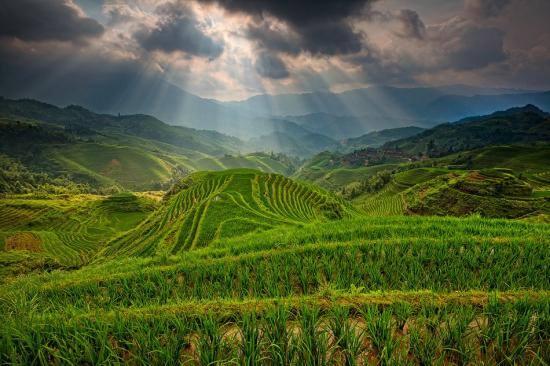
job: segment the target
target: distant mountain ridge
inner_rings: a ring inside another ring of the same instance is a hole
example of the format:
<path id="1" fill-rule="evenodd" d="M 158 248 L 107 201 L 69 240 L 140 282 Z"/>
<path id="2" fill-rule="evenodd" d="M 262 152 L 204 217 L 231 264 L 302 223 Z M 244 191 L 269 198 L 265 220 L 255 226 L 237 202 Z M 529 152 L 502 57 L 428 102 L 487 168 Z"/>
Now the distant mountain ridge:
<path id="1" fill-rule="evenodd" d="M 426 129 L 414 126 L 409 126 L 407 127 L 403 127 L 371 132 L 356 138 L 352 138 L 341 141 L 342 145 L 348 150 L 353 150 L 368 147 L 378 147 L 390 141 L 405 138 L 416 135 L 425 130 Z"/>
<path id="2" fill-rule="evenodd" d="M 431 156 L 440 156 L 460 151 L 473 149 L 496 144 L 521 143 L 540 141 L 550 142 L 550 115 L 534 105 L 529 104 L 520 108 L 513 108 L 483 116 L 472 117 L 453 123 L 445 123 L 411 137 L 389 142 L 383 145 L 381 149 L 398 150 L 413 154 L 421 154 L 425 153 Z"/>
<path id="3" fill-rule="evenodd" d="M 15 100 L 0 98 L 0 159 L 5 165 L 17 168 L 17 182 L 3 187 L 16 193 L 25 193 L 38 186 L 49 191 L 64 191 L 71 189 L 86 192 L 113 192 L 126 189 L 139 190 L 161 189 L 170 185 L 172 180 L 196 170 L 219 170 L 242 167 L 286 174 L 291 174 L 296 164 L 295 159 L 277 154 L 256 153 L 249 150 L 242 140 L 213 131 L 201 130 L 178 126 L 171 126 L 151 116 L 141 114 L 121 115 L 98 114 L 82 107 L 73 105 L 63 108 L 29 99 Z M 31 177 L 35 182 L 25 182 L 26 177 Z M 64 184 L 71 181 L 77 185 Z"/>
<path id="4" fill-rule="evenodd" d="M 362 89 L 356 89 L 340 93 L 320 92 L 274 95 L 259 95 L 243 101 L 224 103 L 244 112 L 273 115 L 292 115 L 296 116 L 319 113 L 324 113 L 339 117 L 350 116 L 365 120 L 365 125 L 369 126 L 369 119 L 375 121 L 382 117 L 397 120 L 409 120 L 409 125 L 413 124 L 428 127 L 439 123 L 451 121 L 473 115 L 487 114 L 493 111 L 528 104 L 535 104 L 544 109 L 550 109 L 550 92 L 538 92 L 518 90 L 477 88 L 462 86 L 402 88 L 386 86 L 379 86 Z M 400 127 L 405 126 L 386 125 L 385 128 Z"/>
<path id="5" fill-rule="evenodd" d="M 242 146 L 242 142 L 236 138 L 224 135 L 215 131 L 198 130 L 179 126 L 171 126 L 151 116 L 140 114 L 115 116 L 107 114 L 98 114 L 80 106 L 73 105 L 63 108 L 34 100 L 28 99 L 15 100 L 0 98 L 0 116 L 42 121 L 61 126 L 70 131 L 80 133 L 85 131 L 87 135 L 106 133 L 120 133 L 149 139 L 211 154 L 221 154 L 232 151 L 237 151 Z"/>
<path id="6" fill-rule="evenodd" d="M 105 90 L 105 95 L 100 98 L 91 96 L 86 85 L 75 84 L 75 90 L 61 93 L 54 98 L 31 90 L 27 96 L 57 104 L 77 104 L 101 113 L 122 114 L 147 114 L 173 125 L 183 126 L 203 130 L 212 130 L 243 139 L 247 139 L 267 135 L 276 131 L 281 132 L 279 125 L 287 125 L 292 129 L 299 127 L 316 134 L 322 134 L 336 140 L 358 136 L 373 131 L 414 125 L 425 128 L 475 115 L 485 115 L 497 110 L 502 110 L 527 104 L 534 104 L 545 110 L 550 110 L 550 92 L 526 90 L 475 87 L 464 85 L 456 85 L 429 87 L 408 87 L 376 86 L 337 93 L 327 91 L 274 95 L 262 94 L 240 101 L 225 102 L 199 97 L 165 81 L 145 79 L 125 85 L 103 85 L 101 80 L 94 81 L 93 88 Z"/>

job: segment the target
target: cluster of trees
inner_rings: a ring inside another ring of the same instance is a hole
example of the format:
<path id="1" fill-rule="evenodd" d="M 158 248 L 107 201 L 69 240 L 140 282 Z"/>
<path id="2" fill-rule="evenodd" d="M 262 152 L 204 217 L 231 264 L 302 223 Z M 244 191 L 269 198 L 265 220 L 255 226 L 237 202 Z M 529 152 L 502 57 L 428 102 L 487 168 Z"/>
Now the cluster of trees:
<path id="1" fill-rule="evenodd" d="M 285 173 L 290 174 L 294 173 L 297 169 L 303 162 L 299 157 L 295 156 L 289 156 L 283 153 L 281 153 L 269 152 L 269 157 L 273 160 L 277 161 L 284 165 L 288 167 L 287 172 Z"/>
<path id="2" fill-rule="evenodd" d="M 383 170 L 372 176 L 368 178 L 363 180 L 357 184 L 352 186 L 343 187 L 340 193 L 344 197 L 348 199 L 352 199 L 364 193 L 372 193 L 376 192 L 380 190 L 384 187 L 391 181 L 394 171 L 388 170 Z"/>
<path id="3" fill-rule="evenodd" d="M 46 193 L 57 194 L 67 194 L 90 193 L 93 189 L 87 184 L 76 183 L 65 176 L 56 177 L 52 177 L 48 174 L 43 172 L 32 172 L 19 162 L 4 155 L 0 155 L 0 194 Z"/>
<path id="4" fill-rule="evenodd" d="M 172 168 L 171 175 L 169 180 L 165 182 L 160 182 L 153 185 L 152 190 L 161 190 L 166 191 L 174 189 L 178 189 L 179 186 L 191 172 L 188 168 L 182 165 L 177 165 Z"/>
<path id="5" fill-rule="evenodd" d="M 24 153 L 33 148 L 41 144 L 46 144 L 67 143 L 73 141 L 71 137 L 64 133 L 62 129 L 53 127 L 47 128 L 37 124 L 25 123 L 19 121 L 1 120 L 0 127 L 0 150 L 7 153 L 20 152 Z"/>

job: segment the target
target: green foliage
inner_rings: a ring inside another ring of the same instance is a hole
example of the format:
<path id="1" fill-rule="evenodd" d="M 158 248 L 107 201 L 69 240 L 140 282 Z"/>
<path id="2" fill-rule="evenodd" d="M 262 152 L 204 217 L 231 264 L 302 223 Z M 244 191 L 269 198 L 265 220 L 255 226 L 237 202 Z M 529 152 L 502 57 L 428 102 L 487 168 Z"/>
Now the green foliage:
<path id="1" fill-rule="evenodd" d="M 104 252 L 110 256 L 131 255 L 149 255 L 156 252 L 165 251 L 174 254 L 186 250 L 209 245 L 213 240 L 241 235 L 249 231 L 262 230 L 281 225 L 301 225 L 309 222 L 343 218 L 352 214 L 353 210 L 341 200 L 329 193 L 305 184 L 297 183 L 280 175 L 272 174 L 264 174 L 258 171 L 244 169 L 219 172 L 206 172 L 193 174 L 181 180 L 166 194 L 163 206 L 134 230 L 119 237 L 110 242 Z"/>
<path id="2" fill-rule="evenodd" d="M 131 229 L 147 216 L 156 206 L 156 202 L 147 197 L 126 193 L 106 197 L 90 195 L 51 195 L 13 196 L 0 202 L 0 242 L 2 249 L 7 250 L 4 243 L 11 240 L 15 247 L 6 252 L 0 252 L 0 262 L 7 275 L 11 275 L 39 270 L 50 270 L 54 268 L 80 266 L 88 262 L 105 241 L 118 233 Z M 32 253 L 19 251 L 30 246 L 25 241 L 27 237 L 20 235 L 27 233 L 35 237 Z"/>
<path id="3" fill-rule="evenodd" d="M 435 157 L 447 155 L 461 151 L 470 150 L 490 145 L 543 141 L 546 142 L 550 140 L 550 116 L 532 105 L 521 108 L 514 108 L 504 112 L 497 112 L 491 115 L 471 118 L 460 122 L 443 124 L 410 137 L 386 143 L 382 148 L 389 149 L 398 149 L 412 155 L 425 152 L 428 156 Z"/>
<path id="4" fill-rule="evenodd" d="M 362 194 L 367 193 L 372 193 L 380 191 L 384 187 L 389 183 L 392 178 L 392 171 L 384 170 L 379 172 L 378 172 L 373 176 L 366 179 L 357 184 L 350 187 L 343 187 L 341 191 L 341 195 L 345 198 L 352 199 Z"/>
<path id="5" fill-rule="evenodd" d="M 54 178 L 45 173 L 37 173 L 30 171 L 23 165 L 19 162 L 4 155 L 0 155 L 0 195 L 28 193 L 37 194 L 71 194 L 86 193 L 92 191 L 88 185 L 76 183 L 64 176 Z"/>
<path id="6" fill-rule="evenodd" d="M 471 171 L 467 173 L 451 173 L 417 185 L 403 193 L 409 212 L 421 214 L 462 216 L 473 214 L 478 214 L 488 217 L 499 217 L 516 218 L 536 214 L 549 212 L 550 207 L 544 198 L 532 197 L 532 186 L 510 174 L 494 171 Z"/>

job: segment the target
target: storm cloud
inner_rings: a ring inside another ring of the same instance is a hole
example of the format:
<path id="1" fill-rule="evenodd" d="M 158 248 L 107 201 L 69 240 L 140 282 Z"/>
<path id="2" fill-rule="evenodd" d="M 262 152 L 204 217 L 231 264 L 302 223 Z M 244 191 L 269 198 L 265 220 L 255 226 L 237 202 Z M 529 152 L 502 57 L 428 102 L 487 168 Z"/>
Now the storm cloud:
<path id="1" fill-rule="evenodd" d="M 78 12 L 76 8 L 62 0 L 5 0 L 0 2 L 0 36 L 12 37 L 27 41 L 77 41 L 93 37 L 98 37 L 102 35 L 104 31 L 104 27 L 95 20 L 84 16 Z"/>
<path id="2" fill-rule="evenodd" d="M 213 59 L 218 58 L 223 51 L 223 45 L 205 34 L 200 28 L 193 12 L 181 2 L 163 4 L 157 8 L 157 12 L 161 17 L 153 29 L 143 28 L 136 33 L 135 37 L 139 44 L 145 49 L 149 51 L 153 51 L 157 50 L 169 53 L 180 51 L 191 55 Z"/>
<path id="3" fill-rule="evenodd" d="M 501 30 L 490 27 L 479 27 L 472 25 L 457 25 L 453 27 L 436 27 L 431 31 L 437 35 L 435 42 L 443 57 L 442 67 L 448 67 L 457 70 L 470 70 L 483 68 L 491 64 L 506 61 L 507 55 L 504 49 L 504 34 Z"/>
<path id="4" fill-rule="evenodd" d="M 447 84 L 451 83 L 531 89 L 550 89 L 550 28 L 547 18 L 550 2 L 544 0 L 468 0 L 455 0 L 447 2 L 428 2 L 356 0 L 319 1 L 315 0 L 116 0 L 1 0 L 0 5 L 0 95 L 11 97 L 33 97 L 61 104 L 78 103 L 107 109 L 125 99 L 135 90 L 172 90 L 170 84 L 204 97 L 220 99 L 239 99 L 262 93 L 289 93 L 317 90 L 339 91 L 379 84 L 399 86 Z"/>
<path id="5" fill-rule="evenodd" d="M 327 1 L 305 0 L 298 1 L 286 0 L 277 1 L 261 0 L 254 1 L 240 0 L 198 0 L 204 3 L 216 3 L 231 12 L 244 13 L 253 16 L 256 20 L 249 30 L 248 35 L 260 43 L 262 47 L 270 50 L 291 53 L 307 52 L 319 55 L 330 55 L 347 54 L 359 52 L 362 47 L 362 33 L 354 30 L 349 21 L 352 18 L 360 16 L 372 1 L 368 0 L 341 0 Z M 285 23 L 290 29 L 290 34 L 284 35 L 274 35 L 266 18 L 271 16 Z"/>
<path id="6" fill-rule="evenodd" d="M 424 39 L 426 31 L 425 29 L 425 25 L 416 11 L 409 9 L 402 9 L 396 17 L 400 24 L 400 29 L 395 33 L 398 35 L 405 38 L 409 38 Z"/>
<path id="7" fill-rule="evenodd" d="M 255 63 L 255 69 L 261 76 L 266 77 L 272 79 L 281 79 L 286 78 L 290 75 L 284 63 L 277 55 L 271 54 L 268 52 L 262 52 L 258 57 Z"/>
<path id="8" fill-rule="evenodd" d="M 479 19 L 483 19 L 497 16 L 510 2 L 510 0 L 465 0 L 465 10 L 466 14 L 474 18 Z"/>

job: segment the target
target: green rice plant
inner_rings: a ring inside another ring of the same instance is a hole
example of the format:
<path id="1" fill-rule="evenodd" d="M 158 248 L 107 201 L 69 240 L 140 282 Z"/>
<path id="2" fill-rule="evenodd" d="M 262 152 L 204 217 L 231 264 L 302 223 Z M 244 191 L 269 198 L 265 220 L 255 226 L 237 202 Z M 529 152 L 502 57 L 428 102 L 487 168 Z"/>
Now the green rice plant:
<path id="1" fill-rule="evenodd" d="M 474 317 L 473 309 L 466 307 L 462 307 L 454 311 L 453 314 L 447 314 L 443 316 L 443 323 L 439 335 L 442 341 L 443 353 L 450 362 L 461 365 L 465 365 L 470 363 L 474 354 L 470 334 L 469 334 L 472 330 L 470 325 Z"/>
<path id="2" fill-rule="evenodd" d="M 323 366 L 327 365 L 329 361 L 328 357 L 329 353 L 329 338 L 327 333 L 323 328 L 320 316 L 320 309 L 316 307 L 311 307 L 301 306 L 299 313 L 300 332 L 297 341 L 297 358 L 302 365 L 313 366 Z"/>
<path id="3" fill-rule="evenodd" d="M 331 352 L 333 361 L 350 366 L 357 365 L 359 356 L 365 351 L 365 331 L 361 326 L 359 320 L 350 316 L 348 308 L 339 306 L 333 307 L 328 315 L 328 331 L 329 329 L 333 338 L 332 352 Z"/>
<path id="4" fill-rule="evenodd" d="M 436 335 L 432 333 L 427 329 L 423 329 L 419 326 L 411 326 L 409 331 L 410 335 L 409 348 L 412 354 L 421 366 L 425 366 L 439 364 L 443 361 L 436 357 L 440 343 Z"/>
<path id="5" fill-rule="evenodd" d="M 199 332 L 196 344 L 197 362 L 201 365 L 215 365 L 232 362 L 236 360 L 235 350 L 228 338 L 228 334 L 222 328 L 213 315 L 208 315 L 199 319 L 196 326 Z"/>
<path id="6" fill-rule="evenodd" d="M 242 365 L 251 366 L 260 364 L 267 358 L 263 353 L 263 335 L 259 322 L 255 313 L 244 314 L 239 323 L 241 335 L 240 346 L 240 359 Z"/>
<path id="7" fill-rule="evenodd" d="M 497 306 L 494 304 L 486 310 L 487 321 L 487 325 L 482 334 L 484 346 L 494 353 L 495 361 L 499 363 L 512 364 L 526 361 L 528 353 L 537 356 L 539 346 L 544 350 L 547 339 L 541 341 L 539 333 L 541 328 L 537 325 L 539 318 L 538 312 L 529 307 L 519 303 L 512 306 L 506 304 Z M 544 313 L 543 317 L 547 317 L 548 313 Z"/>
<path id="8" fill-rule="evenodd" d="M 294 332 L 294 329 L 290 323 L 289 310 L 281 305 L 267 311 L 264 317 L 265 321 L 263 330 L 266 348 L 267 357 L 270 364 L 285 366 L 291 365 L 296 356 L 297 346 L 296 348 L 297 336 Z"/>
<path id="9" fill-rule="evenodd" d="M 393 306 L 394 312 L 394 319 L 396 323 L 396 328 L 402 332 L 407 321 L 413 312 L 413 308 L 409 303 L 405 302 L 398 302 Z"/>
<path id="10" fill-rule="evenodd" d="M 395 361 L 394 354 L 398 346 L 398 342 L 393 333 L 394 327 L 391 310 L 385 309 L 381 311 L 376 306 L 370 306 L 365 309 L 361 309 L 361 312 L 365 320 L 369 339 L 381 365 L 390 365 Z"/>

